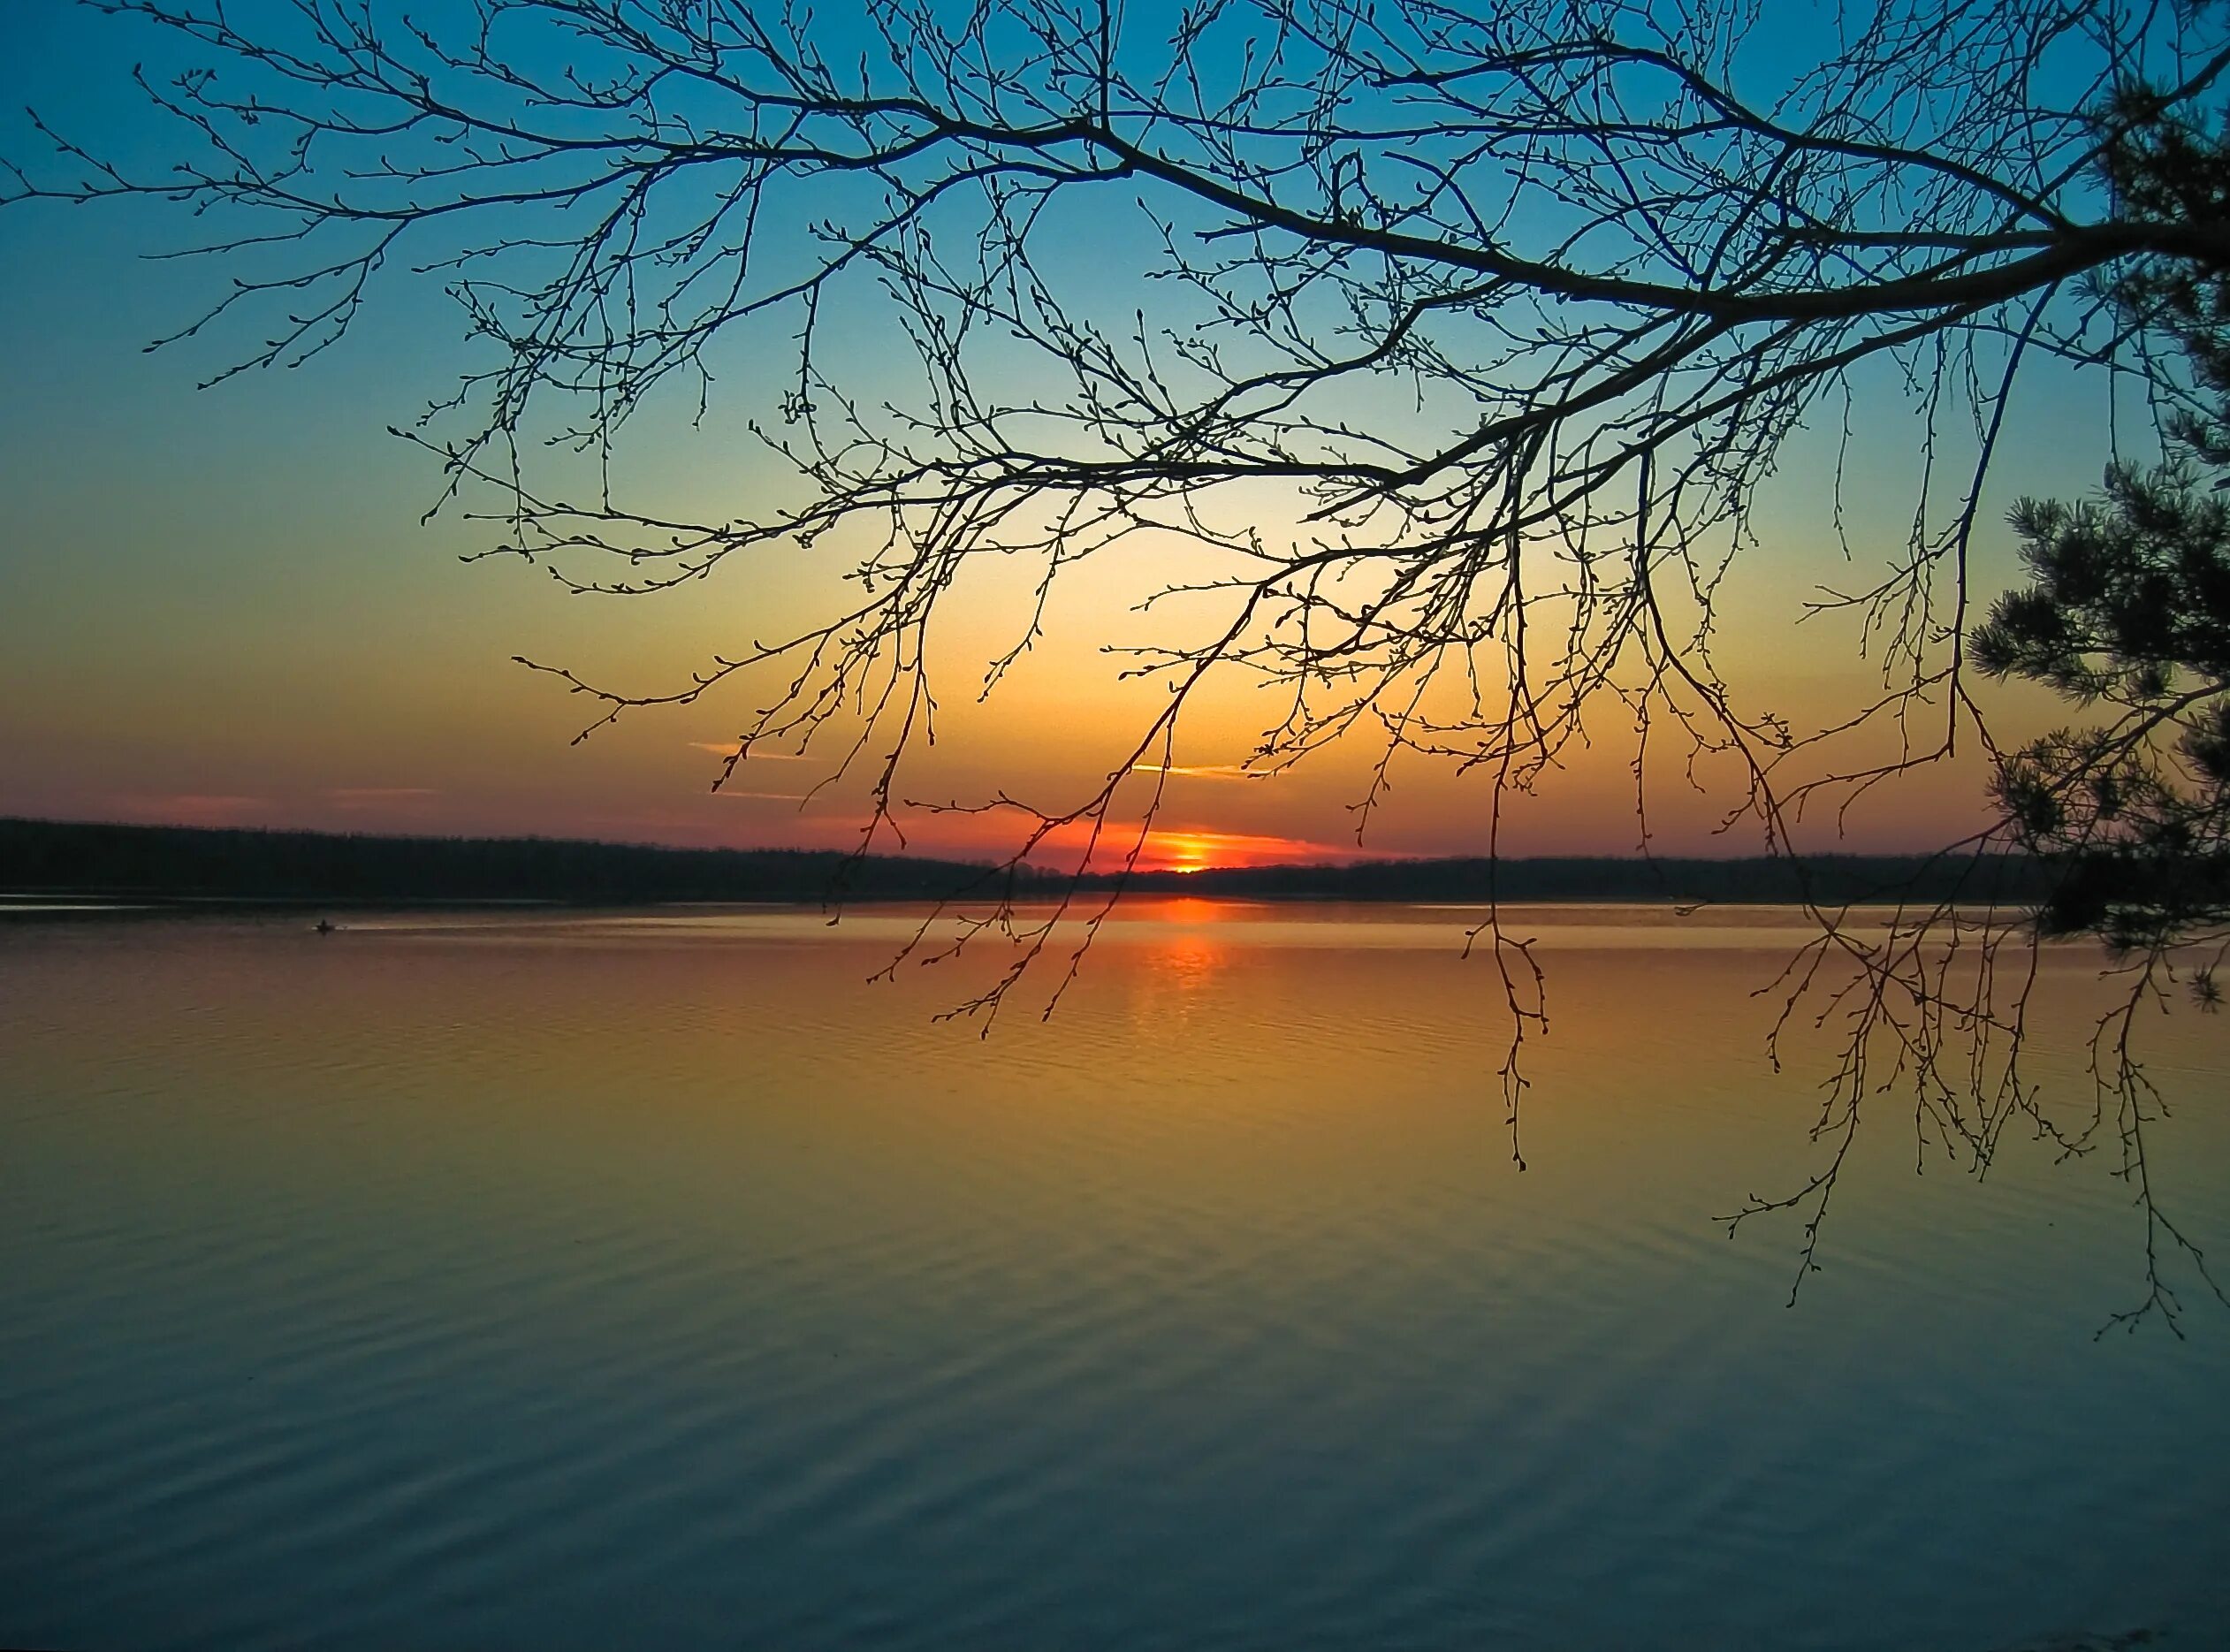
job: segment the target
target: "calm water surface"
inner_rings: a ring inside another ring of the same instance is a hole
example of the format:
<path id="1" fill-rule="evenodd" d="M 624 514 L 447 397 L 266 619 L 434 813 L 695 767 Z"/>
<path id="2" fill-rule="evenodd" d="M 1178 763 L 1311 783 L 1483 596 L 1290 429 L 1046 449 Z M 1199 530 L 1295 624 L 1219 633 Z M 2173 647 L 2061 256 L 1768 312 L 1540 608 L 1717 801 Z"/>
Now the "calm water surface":
<path id="1" fill-rule="evenodd" d="M 1525 1174 L 1511 1165 L 1493 1072 L 1502 1045 L 1492 973 L 1457 960 L 1463 911 L 1161 903 L 1125 908 L 1050 1024 L 1016 1013 L 987 1041 L 931 1015 L 982 982 L 965 960 L 871 987 L 906 917 L 751 912 L 644 917 L 365 917 L 323 939 L 290 920 L 14 924 L 0 948 L 0 1644 L 90 1648 L 1987 1648 L 2059 1630 L 2165 1628 L 2173 1646 L 2230 1644 L 2230 1313 L 2186 1289 L 2188 1336 L 2091 1333 L 2142 1293 L 2142 1229 L 2108 1169 L 2011 1141 L 1988 1183 L 1914 1158 L 1909 1109 L 1882 1106 L 1836 1199 L 1823 1260 L 1792 1310 L 1793 1223 L 1725 1234 L 1712 1215 L 1801 1182 L 1816 1070 L 1770 1071 L 1756 1000 L 1800 933 L 1772 913 L 1538 912 L 1555 1035 L 1533 1055 Z M 2153 1131 L 2155 1182 L 2194 1238 L 2230 1258 L 2230 1025 L 2179 1010 L 2147 1035 L 2175 1116 Z M 2075 950 L 2046 966 L 2047 1077 L 2070 1084 L 2096 957 Z"/>

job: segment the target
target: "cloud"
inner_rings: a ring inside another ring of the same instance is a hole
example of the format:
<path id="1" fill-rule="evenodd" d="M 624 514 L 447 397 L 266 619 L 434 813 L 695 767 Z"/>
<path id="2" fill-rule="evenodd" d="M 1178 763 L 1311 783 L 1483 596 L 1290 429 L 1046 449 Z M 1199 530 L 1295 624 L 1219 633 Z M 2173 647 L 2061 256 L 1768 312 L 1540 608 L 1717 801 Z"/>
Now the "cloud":
<path id="1" fill-rule="evenodd" d="M 748 755 L 746 761 L 754 763 L 768 761 L 783 762 L 816 760 L 806 754 L 754 749 Z M 708 742 L 692 741 L 686 743 L 692 749 L 723 757 L 732 756 L 736 751 L 739 742 Z"/>
<path id="2" fill-rule="evenodd" d="M 1240 764 L 1202 765 L 1167 765 L 1151 763 L 1138 762 L 1130 765 L 1132 771 L 1217 780 L 1261 780 L 1275 778 L 1274 773 L 1251 770 Z"/>
<path id="3" fill-rule="evenodd" d="M 1360 857 L 1353 845 L 1342 846 L 1284 836 L 1155 827 L 1149 832 L 1138 862 L 1142 869 L 1189 870 L 1351 861 Z"/>
<path id="4" fill-rule="evenodd" d="M 1196 871 L 1210 869 L 1243 869 L 1277 864 L 1340 864 L 1363 859 L 1410 858 L 1395 852 L 1359 850 L 1352 842 L 1335 844 L 1304 838 L 1221 831 L 1214 829 L 1154 826 L 1138 849 L 1137 868 L 1142 871 Z M 1077 822 L 1049 834 L 1032 854 L 1032 863 L 1046 870 L 1073 871 L 1090 838 L 1090 822 Z M 1124 864 L 1137 841 L 1136 823 L 1113 822 L 1091 848 L 1090 871 L 1105 872 Z"/>

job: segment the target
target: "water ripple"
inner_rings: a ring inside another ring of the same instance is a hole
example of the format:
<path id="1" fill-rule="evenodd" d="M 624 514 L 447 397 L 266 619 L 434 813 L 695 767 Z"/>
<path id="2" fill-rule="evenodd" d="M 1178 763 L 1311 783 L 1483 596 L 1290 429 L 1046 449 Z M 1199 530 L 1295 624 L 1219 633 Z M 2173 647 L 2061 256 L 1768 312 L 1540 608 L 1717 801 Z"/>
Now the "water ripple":
<path id="1" fill-rule="evenodd" d="M 790 912 L 366 920 L 324 941 L 254 923 L 10 933 L 0 956 L 0 1641 L 163 1648 L 596 1646 L 1298 1648 L 1984 1646 L 2068 1625 L 2179 1624 L 2195 1646 L 2230 1636 L 2219 1564 L 2230 1521 L 2230 1325 L 2195 1313 L 2191 1338 L 2088 1339 L 2142 1262 L 2125 1191 L 2100 1169 L 2009 1148 L 1991 1180 L 1912 1171 L 1910 1133 L 1868 1135 L 1834 1213 L 1825 1271 L 1785 1310 L 1796 1235 L 1785 1224 L 1728 1243 L 1710 1214 L 1804 1173 L 1809 1092 L 1763 1062 L 1747 993 L 1791 932 L 1777 919 L 1715 922 L 1703 939 L 1631 913 L 1542 913 L 1559 1034 L 1538 1053 L 1523 1176 L 1508 1162 L 1485 978 L 1451 956 L 1464 914 L 1206 911 L 1123 918 L 1052 1024 L 1011 1019 L 988 1042 L 930 1018 L 955 989 L 944 975 L 864 986 L 907 918 L 867 910 L 834 933 Z M 2179 1104 L 2163 1177 L 2197 1237 L 2222 1215 L 2230 1153 L 2220 1044 L 2184 1019 L 2166 1026 L 2155 1069 Z"/>

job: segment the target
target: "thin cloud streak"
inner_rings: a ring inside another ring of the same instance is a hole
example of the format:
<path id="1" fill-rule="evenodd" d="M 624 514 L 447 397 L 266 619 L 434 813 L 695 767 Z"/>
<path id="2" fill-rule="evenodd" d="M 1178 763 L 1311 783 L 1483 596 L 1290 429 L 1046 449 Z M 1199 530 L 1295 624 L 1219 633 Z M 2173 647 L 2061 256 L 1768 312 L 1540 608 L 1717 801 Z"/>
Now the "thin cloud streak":
<path id="1" fill-rule="evenodd" d="M 748 763 L 815 761 L 809 754 L 756 750 L 752 750 L 742 760 Z M 736 754 L 738 742 L 734 741 L 723 742 L 692 741 L 686 742 L 691 749 L 726 757 Z"/>
<path id="2" fill-rule="evenodd" d="M 1214 780 L 1266 780 L 1275 777 L 1273 773 L 1251 770 L 1240 764 L 1202 765 L 1167 765 L 1137 761 L 1130 765 L 1131 772 L 1149 773 Z"/>

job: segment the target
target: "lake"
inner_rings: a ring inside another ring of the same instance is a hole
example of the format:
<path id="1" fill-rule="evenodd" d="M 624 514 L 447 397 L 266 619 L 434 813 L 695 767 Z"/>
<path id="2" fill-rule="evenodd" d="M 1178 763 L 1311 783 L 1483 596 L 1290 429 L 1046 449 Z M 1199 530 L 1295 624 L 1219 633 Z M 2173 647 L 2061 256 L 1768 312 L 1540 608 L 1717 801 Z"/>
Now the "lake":
<path id="1" fill-rule="evenodd" d="M 2169 1646 L 2230 1645 L 2230 1313 L 2180 1270 L 2184 1331 L 2093 1332 L 2143 1296 L 2144 1227 L 2105 1147 L 2067 1164 L 2013 1131 L 1985 1181 L 1917 1151 L 1909 1100 L 1876 1100 L 1793 1307 L 1800 1221 L 1766 1216 L 1730 1238 L 1716 1215 L 1799 1186 L 1823 1159 L 1808 1136 L 1830 1052 L 1815 1041 L 1770 1069 L 1763 987 L 1805 933 L 1794 913 L 1540 908 L 1519 916 L 1549 973 L 1551 1036 L 1528 1047 L 1523 1174 L 1512 1162 L 1496 1076 L 1508 1031 L 1492 966 L 1459 959 L 1466 911 L 1140 901 L 1120 909 L 1050 1021 L 1018 999 L 991 1033 L 933 1017 L 988 979 L 990 953 L 869 984 L 916 919 L 900 910 L 637 914 L 354 915 L 322 937 L 301 917 L 10 921 L 0 954 L 0 1644 L 103 1648 L 1989 1648 L 2067 1631 L 2162 1630 Z M 2147 1130 L 2155 1191 L 2195 1241 L 2230 1261 L 2230 1024 L 2177 1004 L 2146 1019 L 2144 1050 L 2173 1115 Z M 2037 992 L 2036 1077 L 2079 1096 L 2099 954 L 2073 946 L 2049 954 Z"/>

